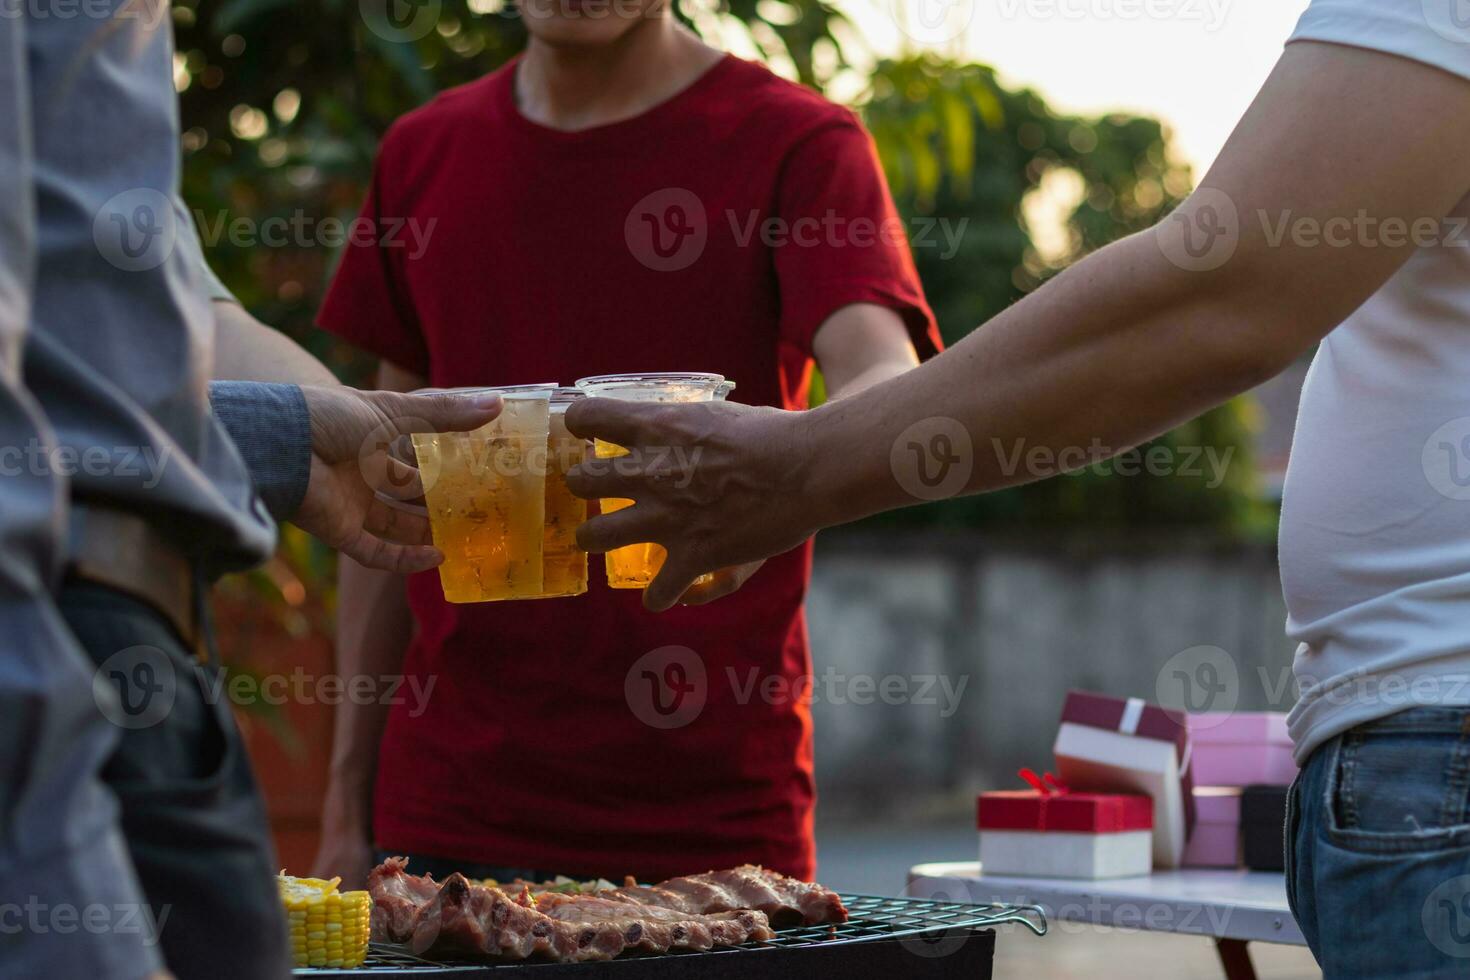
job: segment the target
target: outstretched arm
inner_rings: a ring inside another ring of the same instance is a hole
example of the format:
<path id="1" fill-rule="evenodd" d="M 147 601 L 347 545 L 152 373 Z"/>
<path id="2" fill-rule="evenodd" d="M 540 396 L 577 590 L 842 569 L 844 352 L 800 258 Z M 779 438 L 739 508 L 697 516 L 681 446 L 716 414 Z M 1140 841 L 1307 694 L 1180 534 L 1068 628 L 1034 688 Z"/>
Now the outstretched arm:
<path id="1" fill-rule="evenodd" d="M 728 405 L 654 406 L 589 399 L 568 412 L 572 431 L 634 448 L 683 447 L 684 453 L 649 453 L 646 468 L 585 465 L 570 480 L 579 494 L 634 497 L 637 506 L 591 520 L 579 533 L 580 543 L 594 551 L 650 539 L 667 547 L 670 557 L 644 597 L 649 608 L 666 609 L 696 574 L 785 551 L 821 528 L 938 496 L 981 492 L 1051 475 L 1059 470 L 1010 466 L 1016 447 L 1043 448 L 1073 469 L 1094 461 L 1073 451 L 1116 453 L 1146 440 L 1274 375 L 1368 299 L 1413 252 L 1412 240 L 1352 231 L 1360 213 L 1379 223 L 1435 221 L 1447 215 L 1468 189 L 1462 162 L 1470 151 L 1470 83 L 1440 70 L 1388 55 L 1335 45 L 1300 43 L 1290 45 L 1200 188 L 1162 225 L 1098 251 L 931 362 L 858 395 L 803 414 Z M 1278 232 L 1300 218 L 1341 230 L 1332 243 Z M 687 472 L 673 472 L 673 459 L 694 460 Z"/>

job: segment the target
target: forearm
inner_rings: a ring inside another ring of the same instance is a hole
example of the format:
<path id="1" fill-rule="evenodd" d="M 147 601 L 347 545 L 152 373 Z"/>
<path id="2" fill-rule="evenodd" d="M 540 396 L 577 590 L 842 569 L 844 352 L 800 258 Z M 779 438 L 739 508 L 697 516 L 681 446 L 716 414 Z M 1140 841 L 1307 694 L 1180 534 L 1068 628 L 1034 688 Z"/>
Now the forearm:
<path id="1" fill-rule="evenodd" d="M 870 365 L 859 373 L 845 380 L 839 385 L 833 385 L 828 388 L 827 400 L 831 402 L 850 397 L 884 382 L 900 376 L 913 369 L 918 364 L 917 357 L 912 355 L 908 358 L 897 358 L 889 359 Z"/>
<path id="2" fill-rule="evenodd" d="M 919 363 L 918 355 L 905 323 L 894 309 L 868 303 L 855 303 L 843 307 L 829 316 L 814 335 L 814 354 L 826 382 L 828 402 L 849 397 L 908 371 Z"/>
<path id="3" fill-rule="evenodd" d="M 372 677 L 376 691 L 386 678 L 401 674 L 404 655 L 413 633 L 413 619 L 406 597 L 404 576 L 368 569 L 344 557 L 339 564 L 339 595 L 337 653 L 337 671 L 350 687 L 355 677 Z M 381 696 L 365 699 L 346 699 L 336 708 L 330 774 L 331 790 L 337 795 L 342 817 L 365 827 L 370 821 L 372 795 L 379 747 L 390 707 Z"/>
<path id="4" fill-rule="evenodd" d="M 946 493 L 977 493 L 1056 474 L 1059 468 L 1034 464 L 1047 459 L 1075 468 L 1143 441 L 1259 382 L 1283 365 L 1296 351 L 1244 342 L 1244 336 L 1264 327 L 1238 299 L 1168 265 L 1151 236 L 1142 234 L 1096 254 L 930 362 L 884 382 L 859 397 L 836 400 L 808 414 L 804 427 L 808 455 L 803 484 L 816 526 L 823 527 L 917 502 L 903 468 L 925 465 L 936 480 L 945 464 L 969 468 L 969 477 Z"/>
<path id="5" fill-rule="evenodd" d="M 212 302 L 216 323 L 215 380 L 288 382 L 303 385 L 334 386 L 340 383 L 331 371 L 302 347 L 284 334 L 258 321 L 236 302 L 217 299 Z"/>
<path id="6" fill-rule="evenodd" d="M 1339 248 L 1278 231 L 1291 221 L 1342 222 L 1363 214 L 1405 224 L 1442 218 L 1464 194 L 1463 177 L 1442 165 L 1470 140 L 1454 119 L 1470 102 L 1464 82 L 1409 62 L 1348 48 L 1305 44 L 1291 46 L 1195 195 L 1157 229 L 1128 238 L 1091 256 L 924 366 L 857 397 L 824 406 L 802 420 L 803 484 L 813 502 L 810 520 L 820 527 L 921 500 L 903 486 L 899 467 L 927 458 L 935 476 L 947 449 L 937 419 L 954 419 L 971 445 L 948 447 L 968 473 L 956 492 L 980 492 L 1042 477 L 1133 446 L 1271 376 L 1329 332 L 1385 282 L 1414 251 L 1410 243 L 1351 238 Z M 1212 228 L 1222 228 L 1230 250 L 1197 262 L 1185 233 L 1202 231 L 1213 246 Z M 1448 157 L 1433 157 L 1405 148 L 1443 144 L 1455 147 Z M 1404 111 L 1405 100 L 1426 110 Z"/>

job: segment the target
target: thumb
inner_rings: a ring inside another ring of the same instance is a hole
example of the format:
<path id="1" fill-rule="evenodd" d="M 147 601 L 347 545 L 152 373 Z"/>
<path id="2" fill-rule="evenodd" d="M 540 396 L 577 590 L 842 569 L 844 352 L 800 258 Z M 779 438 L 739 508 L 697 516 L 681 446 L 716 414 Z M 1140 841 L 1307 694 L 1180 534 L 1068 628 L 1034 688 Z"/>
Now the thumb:
<path id="1" fill-rule="evenodd" d="M 495 419 L 502 411 L 503 403 L 499 394 L 487 392 L 450 392 L 442 392 L 405 394 L 381 392 L 378 406 L 391 420 L 399 433 L 467 431 L 475 429 Z"/>

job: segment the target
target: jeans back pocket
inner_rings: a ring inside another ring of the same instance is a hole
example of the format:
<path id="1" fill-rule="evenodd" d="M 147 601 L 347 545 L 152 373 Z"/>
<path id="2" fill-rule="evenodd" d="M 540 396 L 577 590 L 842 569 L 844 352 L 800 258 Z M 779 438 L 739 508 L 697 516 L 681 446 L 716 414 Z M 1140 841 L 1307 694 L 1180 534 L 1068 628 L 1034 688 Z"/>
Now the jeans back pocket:
<path id="1" fill-rule="evenodd" d="M 1470 839 L 1467 808 L 1470 797 L 1470 740 L 1464 732 L 1443 730 L 1419 731 L 1365 727 L 1342 735 L 1328 796 L 1331 832 L 1348 845 L 1396 851 L 1449 845 L 1448 836 L 1462 834 Z"/>

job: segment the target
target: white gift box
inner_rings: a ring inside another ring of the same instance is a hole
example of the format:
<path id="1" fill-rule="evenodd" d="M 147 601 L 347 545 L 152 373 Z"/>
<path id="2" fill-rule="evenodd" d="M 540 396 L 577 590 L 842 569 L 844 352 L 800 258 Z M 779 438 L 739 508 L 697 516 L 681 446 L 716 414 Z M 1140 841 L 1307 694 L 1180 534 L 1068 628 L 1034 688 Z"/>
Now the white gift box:
<path id="1" fill-rule="evenodd" d="M 1100 793 L 1142 793 L 1154 800 L 1153 839 L 1153 862 L 1158 868 L 1178 868 L 1193 822 L 1192 780 L 1189 769 L 1189 737 L 1182 715 L 1136 699 L 1125 699 L 1074 691 L 1068 694 L 1054 748 L 1059 775 L 1073 790 Z"/>
<path id="2" fill-rule="evenodd" d="M 1099 879 L 1142 876 L 1149 874 L 1152 868 L 1152 832 L 1147 830 L 1105 834 L 1078 832 L 1055 832 L 986 830 L 981 832 L 979 853 L 982 873 L 989 875 Z"/>

